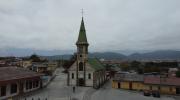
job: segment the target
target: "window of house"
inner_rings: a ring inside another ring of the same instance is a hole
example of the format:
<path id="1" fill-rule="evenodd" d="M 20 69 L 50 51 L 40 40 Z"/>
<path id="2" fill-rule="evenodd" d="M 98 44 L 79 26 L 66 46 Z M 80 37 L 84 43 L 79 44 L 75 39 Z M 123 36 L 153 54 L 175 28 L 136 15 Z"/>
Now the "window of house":
<path id="1" fill-rule="evenodd" d="M 74 73 L 72 73 L 72 79 L 74 79 Z"/>
<path id="2" fill-rule="evenodd" d="M 36 88 L 36 81 L 33 81 L 33 88 Z"/>
<path id="3" fill-rule="evenodd" d="M 17 84 L 11 84 L 11 94 L 16 93 L 17 93 Z"/>
<path id="4" fill-rule="evenodd" d="M 0 96 L 6 96 L 6 86 L 1 86 L 1 92 Z"/>
<path id="5" fill-rule="evenodd" d="M 27 80 L 26 82 L 26 90 L 30 89 L 29 88 L 29 85 Z"/>
<path id="6" fill-rule="evenodd" d="M 150 90 L 152 90 L 152 86 L 150 86 Z"/>
<path id="7" fill-rule="evenodd" d="M 32 81 L 29 81 L 29 89 L 32 89 Z"/>
<path id="8" fill-rule="evenodd" d="M 35 81 L 36 87 L 39 87 L 39 81 L 37 80 Z"/>
<path id="9" fill-rule="evenodd" d="M 37 87 L 36 81 L 28 80 L 26 82 L 26 90 L 27 90 Z"/>
<path id="10" fill-rule="evenodd" d="M 159 91 L 161 89 L 159 85 L 158 88 Z"/>
<path id="11" fill-rule="evenodd" d="M 79 64 L 79 71 L 83 71 L 83 63 L 81 61 Z"/>
<path id="12" fill-rule="evenodd" d="M 39 82 L 40 81 L 36 80 L 34 81 L 33 82 L 33 88 L 37 88 L 39 86 Z"/>
<path id="13" fill-rule="evenodd" d="M 91 73 L 88 74 L 88 79 L 91 79 Z"/>

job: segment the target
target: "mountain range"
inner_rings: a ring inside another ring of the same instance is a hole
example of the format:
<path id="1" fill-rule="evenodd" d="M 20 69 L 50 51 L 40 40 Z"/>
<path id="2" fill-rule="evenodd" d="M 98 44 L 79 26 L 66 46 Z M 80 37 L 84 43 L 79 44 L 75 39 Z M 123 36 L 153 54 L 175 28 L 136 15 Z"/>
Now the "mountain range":
<path id="1" fill-rule="evenodd" d="M 167 51 L 163 50 L 161 51 L 156 51 L 145 53 L 134 53 L 129 55 L 125 55 L 120 53 L 110 52 L 105 52 L 101 53 L 101 52 L 90 53 L 89 56 L 91 58 L 95 57 L 100 59 L 113 60 L 180 60 L 180 51 L 166 50 Z M 73 55 L 58 55 L 54 56 L 47 56 L 45 57 L 52 60 L 59 59 L 71 59 L 69 58 Z"/>
<path id="2" fill-rule="evenodd" d="M 180 50 L 160 50 L 152 51 L 148 50 L 144 51 L 139 51 L 139 52 L 131 50 L 132 51 L 128 50 L 123 51 L 121 50 L 115 50 L 117 51 L 105 52 L 97 52 L 89 53 L 89 56 L 90 58 L 95 57 L 101 59 L 105 59 L 109 60 L 113 59 L 122 60 L 153 60 L 157 59 L 168 60 L 180 60 Z M 75 50 L 41 50 L 25 49 L 9 48 L 7 49 L 0 49 L 0 56 L 16 56 L 18 57 L 29 56 L 35 53 L 36 54 L 44 57 L 48 59 L 54 60 L 59 59 L 70 59 L 70 58 Z M 130 53 L 127 53 L 128 52 Z"/>

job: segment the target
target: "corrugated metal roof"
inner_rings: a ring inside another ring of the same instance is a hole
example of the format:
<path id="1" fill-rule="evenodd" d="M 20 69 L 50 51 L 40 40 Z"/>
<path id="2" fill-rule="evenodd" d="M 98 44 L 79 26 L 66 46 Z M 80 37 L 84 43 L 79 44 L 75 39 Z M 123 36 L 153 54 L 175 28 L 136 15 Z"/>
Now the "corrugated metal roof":
<path id="1" fill-rule="evenodd" d="M 180 86 L 180 78 L 174 77 L 160 78 L 160 76 L 148 76 L 144 77 L 144 83 L 147 84 L 152 84 L 165 85 L 171 85 Z"/>
<path id="2" fill-rule="evenodd" d="M 116 75 L 115 73 L 115 77 L 114 80 L 125 81 L 136 81 L 143 82 L 143 75 L 136 74 L 132 73 L 134 74 L 128 73 L 129 74 L 123 73 L 119 74 L 121 73 L 117 73 Z"/>
<path id="3" fill-rule="evenodd" d="M 19 79 L 26 78 L 28 78 L 40 76 L 44 75 L 42 74 L 28 70 L 23 68 L 15 67 L 0 67 L 0 81 L 5 81 Z"/>

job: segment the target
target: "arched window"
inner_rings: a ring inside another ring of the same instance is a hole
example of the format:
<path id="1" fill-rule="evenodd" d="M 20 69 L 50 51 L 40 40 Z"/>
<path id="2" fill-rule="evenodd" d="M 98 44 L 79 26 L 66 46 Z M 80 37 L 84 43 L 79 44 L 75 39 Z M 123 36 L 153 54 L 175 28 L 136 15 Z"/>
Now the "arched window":
<path id="1" fill-rule="evenodd" d="M 91 79 L 91 73 L 88 74 L 88 79 Z"/>
<path id="2" fill-rule="evenodd" d="M 82 53 L 83 51 L 83 47 L 79 46 L 81 47 L 78 47 L 78 53 Z"/>
<path id="3" fill-rule="evenodd" d="M 74 79 L 74 73 L 72 73 L 72 79 Z"/>
<path id="4" fill-rule="evenodd" d="M 83 71 L 83 63 L 81 61 L 79 64 L 79 71 Z"/>
<path id="5" fill-rule="evenodd" d="M 85 51 L 86 49 L 86 53 L 88 53 L 88 48 L 86 46 Z"/>

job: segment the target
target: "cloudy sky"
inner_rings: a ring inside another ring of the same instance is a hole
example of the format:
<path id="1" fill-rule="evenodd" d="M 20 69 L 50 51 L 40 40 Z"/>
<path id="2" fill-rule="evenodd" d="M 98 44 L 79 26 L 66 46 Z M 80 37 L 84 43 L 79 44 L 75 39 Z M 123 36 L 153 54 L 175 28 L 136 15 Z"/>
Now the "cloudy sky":
<path id="1" fill-rule="evenodd" d="M 161 50 L 163 49 L 180 50 L 180 0 L 0 0 L 0 49 L 9 48 L 27 48 L 41 50 L 74 50 L 76 49 L 75 45 L 78 35 L 81 18 L 81 9 L 84 8 L 84 17 L 88 40 L 90 44 L 90 50 L 95 51 L 127 50 Z"/>

